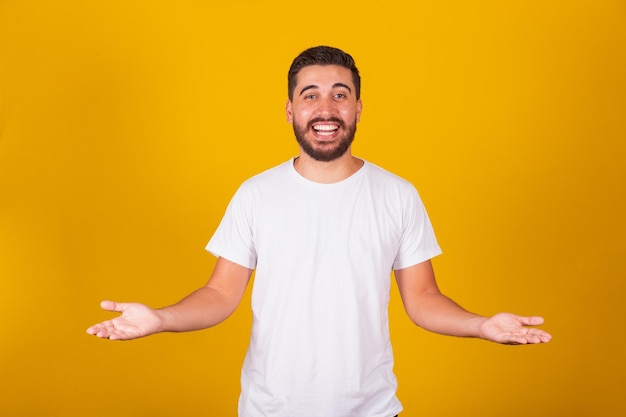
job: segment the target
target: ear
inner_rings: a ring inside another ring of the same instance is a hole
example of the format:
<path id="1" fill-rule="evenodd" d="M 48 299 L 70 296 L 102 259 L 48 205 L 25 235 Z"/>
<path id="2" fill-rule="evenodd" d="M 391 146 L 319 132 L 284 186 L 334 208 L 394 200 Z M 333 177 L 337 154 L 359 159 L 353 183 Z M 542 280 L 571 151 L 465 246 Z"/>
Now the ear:
<path id="1" fill-rule="evenodd" d="M 360 118 L 362 110 L 362 102 L 360 98 L 357 102 L 356 120 L 358 123 L 360 120 Z"/>
<path id="2" fill-rule="evenodd" d="M 286 104 L 286 112 L 287 122 L 291 124 L 292 122 L 293 124 L 293 105 L 291 101 L 292 100 L 288 100 Z"/>

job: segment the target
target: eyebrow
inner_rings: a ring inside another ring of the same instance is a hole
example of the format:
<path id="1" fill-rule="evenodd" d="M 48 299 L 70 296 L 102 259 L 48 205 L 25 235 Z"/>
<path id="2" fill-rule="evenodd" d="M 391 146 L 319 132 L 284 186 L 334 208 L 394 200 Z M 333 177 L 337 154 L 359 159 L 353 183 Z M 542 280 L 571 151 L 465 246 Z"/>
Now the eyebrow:
<path id="1" fill-rule="evenodd" d="M 336 83 L 334 84 L 333 84 L 332 88 L 335 88 L 342 87 L 346 89 L 351 93 L 352 93 L 352 89 L 347 85 L 343 83 Z M 299 94 L 300 96 L 305 92 L 311 89 L 315 89 L 320 87 L 318 86 L 313 84 L 305 87 L 301 90 Z"/>

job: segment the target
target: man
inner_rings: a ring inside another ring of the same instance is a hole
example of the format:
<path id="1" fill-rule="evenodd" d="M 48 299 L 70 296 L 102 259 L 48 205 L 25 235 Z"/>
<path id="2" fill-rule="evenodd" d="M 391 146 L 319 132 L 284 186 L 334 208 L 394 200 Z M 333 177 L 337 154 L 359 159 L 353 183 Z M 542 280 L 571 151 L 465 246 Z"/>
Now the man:
<path id="1" fill-rule="evenodd" d="M 414 187 L 406 181 L 351 154 L 351 147 L 362 110 L 359 73 L 351 56 L 336 48 L 314 47 L 299 54 L 289 70 L 286 113 L 300 147 L 299 156 L 244 182 L 231 201 L 222 221 L 206 249 L 219 257 L 209 282 L 174 305 L 156 310 L 140 304 L 103 301 L 102 308 L 123 313 L 120 317 L 90 327 L 87 332 L 108 339 L 131 339 L 165 331 L 188 331 L 212 327 L 225 319 L 237 308 L 252 273 L 256 269 L 252 299 L 253 323 L 250 345 L 243 365 L 239 415 L 243 417 L 271 416 L 290 417 L 392 417 L 402 410 L 396 391 L 387 315 L 391 273 L 393 269 L 407 314 L 419 326 L 430 331 L 453 336 L 477 337 L 501 343 L 518 344 L 549 342 L 551 335 L 532 326 L 542 324 L 543 319 L 502 313 L 488 319 L 465 310 L 438 291 L 430 259 L 440 253 L 430 222 Z"/>

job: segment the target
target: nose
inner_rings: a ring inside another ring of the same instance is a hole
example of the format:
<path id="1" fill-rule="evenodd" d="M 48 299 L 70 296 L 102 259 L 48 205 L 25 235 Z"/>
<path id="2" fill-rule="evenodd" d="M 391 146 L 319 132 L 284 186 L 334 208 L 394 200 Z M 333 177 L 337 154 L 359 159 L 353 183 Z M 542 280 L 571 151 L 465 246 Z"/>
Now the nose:
<path id="1" fill-rule="evenodd" d="M 327 117 L 336 115 L 336 107 L 334 102 L 331 97 L 324 97 L 319 100 L 317 110 L 316 108 L 318 116 Z"/>

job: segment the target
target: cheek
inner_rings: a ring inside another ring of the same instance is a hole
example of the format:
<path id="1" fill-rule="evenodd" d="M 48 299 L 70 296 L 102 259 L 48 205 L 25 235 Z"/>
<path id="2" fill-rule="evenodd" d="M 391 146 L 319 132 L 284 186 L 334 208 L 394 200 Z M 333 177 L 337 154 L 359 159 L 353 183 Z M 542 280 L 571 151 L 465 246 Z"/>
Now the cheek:
<path id="1" fill-rule="evenodd" d="M 302 123 L 306 123 L 311 117 L 311 113 L 312 112 L 307 109 L 300 108 L 298 111 L 293 113 L 292 118 L 292 122 Z"/>
<path id="2" fill-rule="evenodd" d="M 345 122 L 350 121 L 350 122 L 354 120 L 359 121 L 360 116 L 358 112 L 351 109 L 347 109 L 343 111 L 342 110 L 341 115 Z"/>

